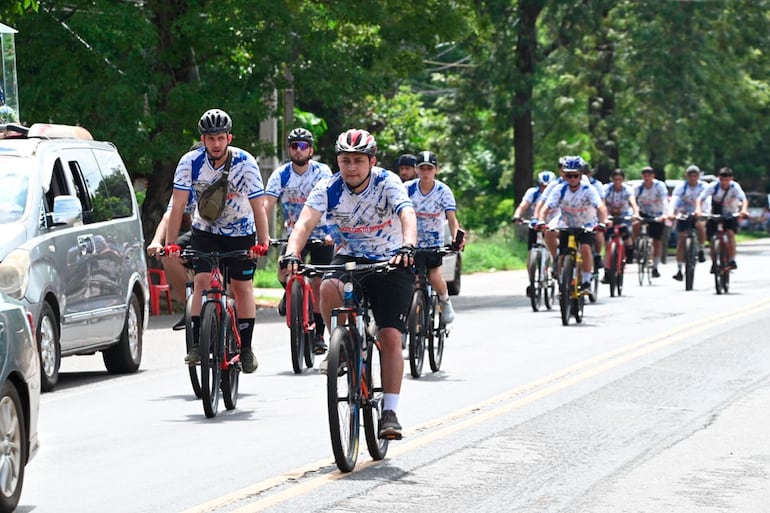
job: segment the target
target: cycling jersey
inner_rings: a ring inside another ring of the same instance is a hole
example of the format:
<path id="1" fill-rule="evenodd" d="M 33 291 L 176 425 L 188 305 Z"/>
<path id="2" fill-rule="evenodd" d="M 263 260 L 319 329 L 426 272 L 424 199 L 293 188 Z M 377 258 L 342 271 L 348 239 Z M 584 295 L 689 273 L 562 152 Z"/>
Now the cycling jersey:
<path id="1" fill-rule="evenodd" d="M 244 150 L 230 146 L 232 162 L 228 180 L 229 188 L 225 207 L 221 216 L 211 223 L 204 220 L 200 215 L 196 205 L 192 224 L 195 229 L 223 236 L 234 237 L 252 235 L 257 232 L 250 200 L 264 196 L 263 184 L 257 163 L 254 157 Z M 195 197 L 195 201 L 206 188 L 220 177 L 224 168 L 224 164 L 217 169 L 213 168 L 204 146 L 186 153 L 180 160 L 175 171 L 173 189 L 186 191 Z"/>
<path id="2" fill-rule="evenodd" d="M 699 180 L 695 185 L 691 185 L 687 180 L 680 184 L 673 190 L 671 201 L 671 213 L 692 214 L 695 210 L 697 198 L 700 196 L 706 187 L 705 182 Z"/>
<path id="3" fill-rule="evenodd" d="M 575 192 L 571 191 L 568 183 L 564 183 L 553 190 L 544 204 L 549 208 L 559 207 L 561 211 L 559 223 L 559 228 L 575 228 L 582 227 L 593 228 L 598 222 L 597 209 L 601 204 L 601 199 L 596 189 L 588 183 L 582 185 L 582 179 L 581 184 Z"/>
<path id="4" fill-rule="evenodd" d="M 745 193 L 740 185 L 736 182 L 732 180 L 726 190 L 722 188 L 720 182 L 717 181 L 707 186 L 703 191 L 700 196 L 702 203 L 706 198 L 711 198 L 711 209 L 714 214 L 737 214 L 740 210 L 741 205 L 746 199 Z"/>
<path id="5" fill-rule="evenodd" d="M 603 201 L 605 198 L 605 187 L 603 183 L 594 177 L 592 175 L 588 180 L 591 185 L 596 188 L 598 193 L 600 197 Z"/>
<path id="6" fill-rule="evenodd" d="M 629 216 L 633 215 L 633 208 L 631 207 L 630 200 L 634 195 L 633 188 L 628 184 L 622 182 L 620 190 L 615 189 L 614 183 L 611 182 L 603 186 L 605 204 L 610 215 L 617 216 Z"/>
<path id="7" fill-rule="evenodd" d="M 638 186 L 635 191 L 636 199 L 639 209 L 641 215 L 647 217 L 659 217 L 667 213 L 668 193 L 666 186 L 661 180 L 653 179 L 651 187 L 647 188 L 643 183 Z"/>
<path id="8" fill-rule="evenodd" d="M 366 258 L 375 261 L 389 260 L 402 246 L 402 228 L 398 214 L 405 208 L 412 207 L 412 203 L 398 175 L 378 167 L 373 166 L 367 187 L 359 193 L 353 193 L 344 181 L 340 173 L 318 182 L 311 192 L 306 202 L 307 206 L 322 213 L 322 217 L 327 223 L 327 231 L 333 238 L 338 247 L 337 254 Z"/>
<path id="9" fill-rule="evenodd" d="M 548 184 L 548 185 L 541 195 L 540 199 L 547 205 L 550 195 L 557 189 L 559 185 L 567 183 L 564 179 L 560 177 L 556 180 Z M 558 205 L 552 208 L 548 216 L 544 221 L 550 225 L 548 227 L 555 228 L 552 222 L 555 218 L 556 220 L 560 214 L 560 211 Z M 587 176 L 582 175 L 580 181 L 581 185 L 590 185 L 590 183 Z"/>
<path id="10" fill-rule="evenodd" d="M 417 247 L 424 248 L 436 247 L 444 245 L 444 221 L 446 217 L 445 211 L 456 210 L 456 203 L 451 189 L 445 184 L 438 180 L 434 180 L 434 187 L 426 194 L 422 193 L 419 186 L 419 179 L 414 179 L 404 183 L 415 210 L 417 221 Z"/>
<path id="11" fill-rule="evenodd" d="M 529 206 L 527 212 L 530 218 L 534 217 L 535 213 L 535 206 L 539 199 L 543 197 L 544 192 L 547 188 L 542 191 L 539 186 L 529 187 L 525 193 L 522 199 L 522 203 L 525 202 L 529 203 Z M 526 213 L 522 212 L 522 216 Z"/>
<path id="12" fill-rule="evenodd" d="M 291 161 L 275 170 L 268 179 L 265 194 L 277 198 L 282 205 L 285 219 L 284 224 L 286 235 L 290 235 L 308 196 L 317 182 L 322 179 L 330 178 L 333 173 L 327 165 L 311 160 L 308 164 L 308 169 L 302 174 L 295 173 Z M 322 223 L 318 224 L 310 234 L 310 238 L 323 239 L 326 233 Z"/>

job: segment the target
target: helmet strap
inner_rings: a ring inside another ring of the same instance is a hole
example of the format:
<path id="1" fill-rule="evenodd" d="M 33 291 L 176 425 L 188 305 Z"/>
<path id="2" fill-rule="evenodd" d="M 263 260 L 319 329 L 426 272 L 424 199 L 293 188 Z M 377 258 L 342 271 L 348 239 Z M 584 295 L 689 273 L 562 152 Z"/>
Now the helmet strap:
<path id="1" fill-rule="evenodd" d="M 348 183 L 348 188 L 354 193 L 358 193 L 357 189 L 363 185 L 364 183 L 368 181 L 371 175 L 371 167 L 366 177 L 356 185 L 354 186 Z"/>

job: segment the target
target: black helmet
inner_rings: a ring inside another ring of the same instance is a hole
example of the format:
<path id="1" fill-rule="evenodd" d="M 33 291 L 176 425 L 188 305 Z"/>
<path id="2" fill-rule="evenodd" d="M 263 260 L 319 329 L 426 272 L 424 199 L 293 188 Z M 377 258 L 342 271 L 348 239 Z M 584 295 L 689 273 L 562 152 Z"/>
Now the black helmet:
<path id="1" fill-rule="evenodd" d="M 290 143 L 296 141 L 303 141 L 308 142 L 312 145 L 314 142 L 314 138 L 312 132 L 304 128 L 295 128 L 288 134 L 287 138 L 287 142 Z"/>
<path id="2" fill-rule="evenodd" d="M 199 131 L 201 135 L 213 135 L 221 133 L 230 133 L 232 129 L 232 120 L 226 112 L 218 109 L 210 109 L 203 114 L 200 119 L 198 125 Z"/>

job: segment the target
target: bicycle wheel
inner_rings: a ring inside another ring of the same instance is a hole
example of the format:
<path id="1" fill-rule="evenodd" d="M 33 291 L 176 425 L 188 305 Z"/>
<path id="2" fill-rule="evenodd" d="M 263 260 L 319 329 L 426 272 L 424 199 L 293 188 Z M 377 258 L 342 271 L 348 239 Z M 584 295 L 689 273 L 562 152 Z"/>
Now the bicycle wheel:
<path id="1" fill-rule="evenodd" d="M 685 240 L 685 290 L 690 292 L 693 288 L 694 278 L 694 272 L 696 263 L 697 245 L 692 237 L 688 236 Z"/>
<path id="2" fill-rule="evenodd" d="M 725 294 L 727 294 L 729 290 L 729 283 L 731 267 L 730 267 L 728 251 L 728 244 L 726 240 L 722 240 L 722 244 L 720 262 L 720 267 L 722 270 L 722 289 Z"/>
<path id="3" fill-rule="evenodd" d="M 572 294 L 574 285 L 572 282 L 573 269 L 574 265 L 571 255 L 565 255 L 564 257 L 560 279 L 559 287 L 560 295 L 560 305 L 562 324 L 565 326 L 569 324 L 569 320 L 572 314 Z"/>
<path id="4" fill-rule="evenodd" d="M 583 318 L 584 316 L 585 296 L 579 295 L 573 299 L 573 306 L 574 316 L 577 323 L 582 323 Z"/>
<path id="5" fill-rule="evenodd" d="M 616 289 L 617 285 L 616 281 L 617 267 L 617 252 L 618 254 L 617 244 L 614 239 L 610 243 L 608 252 L 609 256 L 608 265 L 606 271 L 610 289 L 610 296 L 614 297 L 616 293 Z"/>
<path id="6" fill-rule="evenodd" d="M 717 237 L 712 238 L 711 246 L 714 257 L 713 264 L 713 271 L 715 288 L 718 295 L 722 295 L 722 282 L 724 270 L 723 270 L 721 258 L 722 250 L 722 245 L 721 240 Z"/>
<path id="7" fill-rule="evenodd" d="M 227 367 L 221 375 L 221 387 L 224 405 L 228 411 L 236 408 L 238 397 L 240 368 L 240 364 L 236 363 Z M 239 352 L 235 335 L 233 331 L 231 315 L 230 312 L 225 312 L 225 316 L 224 321 L 226 349 L 223 360 L 231 358 Z"/>
<path id="8" fill-rule="evenodd" d="M 430 367 L 433 372 L 439 372 L 442 363 L 446 331 L 446 324 L 444 323 L 439 304 L 438 296 L 434 294 L 431 300 L 432 306 L 430 316 L 431 334 L 428 346 L 429 361 Z"/>
<path id="9" fill-rule="evenodd" d="M 539 249 L 535 248 L 532 255 L 529 272 L 531 292 L 530 297 L 531 305 L 534 312 L 539 311 L 543 299 L 541 266 L 541 259 L 542 257 Z"/>
<path id="10" fill-rule="evenodd" d="M 332 334 L 328 353 L 327 382 L 327 396 L 328 416 L 331 442 L 335 461 L 340 471 L 349 472 L 353 470 L 357 460 L 359 445 L 359 419 L 360 411 L 357 399 L 359 393 L 355 374 L 356 364 L 355 345 L 351 333 L 347 327 L 337 327 Z"/>
<path id="11" fill-rule="evenodd" d="M 639 243 L 639 247 L 637 255 L 638 261 L 638 278 L 640 286 L 644 284 L 644 278 L 647 273 L 649 265 L 649 250 L 647 238 L 643 237 Z"/>
<path id="12" fill-rule="evenodd" d="M 554 281 L 551 275 L 551 259 L 550 255 L 546 250 L 546 255 L 543 259 L 540 272 L 542 281 L 543 298 L 545 307 L 549 310 L 553 308 L 555 289 Z"/>
<path id="13" fill-rule="evenodd" d="M 301 282 L 298 280 L 294 280 L 291 289 L 287 294 L 290 302 L 290 343 L 292 367 L 295 374 L 299 374 L 303 372 L 305 336 L 303 324 L 303 291 Z"/>
<path id="14" fill-rule="evenodd" d="M 415 289 L 413 296 L 408 321 L 408 350 L 410 371 L 413 378 L 417 378 L 421 377 L 424 363 L 424 359 L 426 347 L 426 338 L 428 334 L 427 307 L 425 299 L 425 292 L 421 289 Z"/>
<path id="15" fill-rule="evenodd" d="M 221 368 L 220 364 L 221 360 L 219 355 L 220 323 L 219 310 L 221 305 L 212 301 L 204 303 L 201 314 L 200 344 L 201 358 L 201 398 L 206 417 L 210 418 L 217 415 L 220 393 Z"/>
<path id="16" fill-rule="evenodd" d="M 365 401 L 363 409 L 364 432 L 368 451 L 373 460 L 381 460 L 386 456 L 389 442 L 388 438 L 379 438 L 379 424 L 383 409 L 384 395 L 381 378 L 381 357 L 379 351 L 370 340 L 370 346 L 366 354 L 365 370 L 364 374 L 366 386 Z"/>
<path id="17" fill-rule="evenodd" d="M 186 348 L 189 354 L 190 349 L 194 343 L 192 325 L 192 316 L 191 312 L 193 296 L 189 295 L 186 300 L 185 307 L 185 330 Z M 196 398 L 201 398 L 201 393 L 200 374 L 201 370 L 199 365 L 189 365 L 188 368 L 191 385 Z"/>
<path id="18" fill-rule="evenodd" d="M 618 297 L 621 296 L 623 287 L 624 279 L 624 274 L 626 262 L 625 261 L 626 257 L 625 250 L 621 242 L 617 248 L 618 252 L 616 265 L 617 269 L 615 277 L 615 284 Z"/>

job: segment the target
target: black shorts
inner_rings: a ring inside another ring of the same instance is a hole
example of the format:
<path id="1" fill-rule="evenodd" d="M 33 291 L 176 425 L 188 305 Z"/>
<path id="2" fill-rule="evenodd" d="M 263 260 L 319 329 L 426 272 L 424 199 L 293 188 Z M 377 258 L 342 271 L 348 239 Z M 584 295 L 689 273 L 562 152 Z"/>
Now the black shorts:
<path id="1" fill-rule="evenodd" d="M 534 247 L 537 241 L 537 232 L 538 231 L 533 228 L 529 228 L 528 233 L 528 238 L 527 249 L 530 250 Z"/>
<path id="2" fill-rule="evenodd" d="M 691 216 L 686 219 L 677 220 L 676 227 L 676 231 L 681 234 L 685 235 L 688 230 L 691 226 L 695 226 L 696 218 Z"/>
<path id="3" fill-rule="evenodd" d="M 664 223 L 658 222 L 649 222 L 647 228 L 647 233 L 653 240 L 660 241 L 662 237 L 664 229 Z"/>
<path id="4" fill-rule="evenodd" d="M 595 238 L 593 232 L 580 231 L 576 234 L 576 238 L 578 245 L 586 244 L 593 247 Z M 568 244 L 569 234 L 567 231 L 561 230 L 559 233 L 559 254 L 563 255 L 568 253 Z"/>
<path id="5" fill-rule="evenodd" d="M 443 255 L 436 253 L 418 253 L 414 257 L 415 268 L 420 268 L 420 265 L 424 264 L 428 270 L 440 267 L 443 262 Z"/>
<path id="6" fill-rule="evenodd" d="M 625 241 L 631 236 L 628 224 L 619 224 L 619 232 L 622 240 Z M 614 237 L 614 228 L 608 228 L 607 233 L 607 239 L 610 239 Z"/>
<path id="7" fill-rule="evenodd" d="M 222 251 L 249 250 L 255 243 L 255 234 L 235 237 L 223 236 L 199 230 L 193 229 L 190 245 L 192 249 L 205 252 L 216 251 Z M 238 281 L 252 281 L 256 265 L 254 261 L 247 259 L 223 259 L 222 264 L 222 272 L 227 272 L 230 279 Z M 210 272 L 212 267 L 210 263 L 202 259 L 195 259 L 193 266 L 196 274 Z"/>
<path id="8" fill-rule="evenodd" d="M 734 234 L 739 232 L 738 220 L 737 216 L 732 218 L 722 219 L 723 227 L 725 231 L 731 230 Z M 712 236 L 716 234 L 717 230 L 718 219 L 708 219 L 706 224 L 707 238 L 710 240 Z"/>
<path id="9" fill-rule="evenodd" d="M 406 332 L 406 322 L 410 306 L 415 280 L 414 272 L 409 268 L 399 267 L 398 269 L 385 273 L 372 273 L 363 277 L 357 285 L 357 290 L 362 291 L 368 296 L 376 324 L 380 329 L 388 327 L 397 329 L 402 333 Z M 353 261 L 364 264 L 376 263 L 376 261 L 344 255 L 335 255 L 331 263 L 335 265 Z M 335 278 L 344 279 L 343 273 L 330 273 L 323 278 L 325 279 Z"/>

